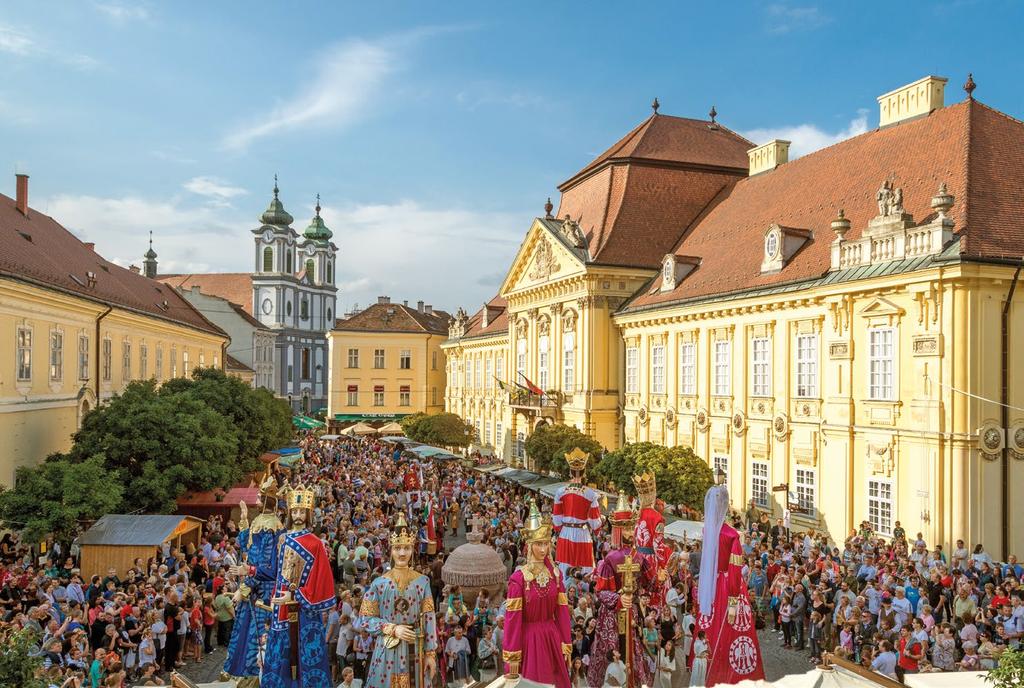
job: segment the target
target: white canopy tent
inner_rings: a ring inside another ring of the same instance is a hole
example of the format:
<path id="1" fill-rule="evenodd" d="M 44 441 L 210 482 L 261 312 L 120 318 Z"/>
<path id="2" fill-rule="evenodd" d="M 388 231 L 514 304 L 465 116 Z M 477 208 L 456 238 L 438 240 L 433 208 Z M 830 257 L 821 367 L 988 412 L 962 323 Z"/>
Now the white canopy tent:
<path id="1" fill-rule="evenodd" d="M 664 535 L 669 538 L 678 542 L 698 540 L 702 539 L 703 529 L 703 522 L 678 519 L 667 524 L 665 528 Z"/>

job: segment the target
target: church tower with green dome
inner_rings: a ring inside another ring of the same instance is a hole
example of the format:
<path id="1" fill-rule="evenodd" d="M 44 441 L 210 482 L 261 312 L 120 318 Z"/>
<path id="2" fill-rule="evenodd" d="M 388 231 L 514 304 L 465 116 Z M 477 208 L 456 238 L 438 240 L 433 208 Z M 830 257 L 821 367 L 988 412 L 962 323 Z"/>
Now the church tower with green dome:
<path id="1" fill-rule="evenodd" d="M 277 331 L 276 352 L 276 375 L 278 379 L 278 395 L 289 400 L 294 410 L 307 413 L 326 405 L 328 389 L 328 355 L 326 334 L 333 328 L 336 308 L 335 264 L 337 247 L 332 241 L 332 234 L 321 216 L 320 198 L 318 194 L 313 218 L 301 236 L 292 226 L 295 218 L 283 208 L 276 175 L 272 200 L 260 218 L 260 226 L 252 231 L 255 241 L 255 262 L 252 276 L 254 316 L 265 326 Z"/>

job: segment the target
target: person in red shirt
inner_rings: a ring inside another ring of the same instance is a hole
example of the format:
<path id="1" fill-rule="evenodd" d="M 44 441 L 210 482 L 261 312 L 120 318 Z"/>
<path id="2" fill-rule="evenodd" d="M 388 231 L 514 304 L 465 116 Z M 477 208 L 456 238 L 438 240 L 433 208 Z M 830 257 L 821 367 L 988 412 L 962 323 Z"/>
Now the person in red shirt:
<path id="1" fill-rule="evenodd" d="M 914 638 L 911 634 L 911 627 L 906 625 L 901 628 L 898 644 L 898 659 L 897 666 L 904 674 L 909 673 L 918 673 L 918 662 L 924 657 L 924 650 L 920 641 Z"/>

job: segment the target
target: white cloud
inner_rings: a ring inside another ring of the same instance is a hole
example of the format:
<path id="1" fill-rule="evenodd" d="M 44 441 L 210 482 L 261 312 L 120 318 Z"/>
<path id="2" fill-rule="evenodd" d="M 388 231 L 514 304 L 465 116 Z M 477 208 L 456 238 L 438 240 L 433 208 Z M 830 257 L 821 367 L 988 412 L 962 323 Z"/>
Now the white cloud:
<path id="1" fill-rule="evenodd" d="M 846 128 L 833 132 L 828 132 L 813 124 L 803 124 L 770 128 L 762 128 L 746 131 L 741 134 L 756 144 L 762 144 L 776 138 L 791 141 L 790 153 L 789 158 L 793 159 L 863 133 L 868 130 L 868 110 L 860 109 L 856 117 L 850 121 Z"/>
<path id="2" fill-rule="evenodd" d="M 9 26 L 0 24 L 0 51 L 16 55 L 23 56 L 30 54 L 34 49 L 35 43 L 28 35 Z"/>
<path id="3" fill-rule="evenodd" d="M 149 19 L 149 14 L 148 9 L 140 5 L 127 4 L 118 2 L 104 3 L 97 2 L 93 4 L 97 10 L 113 22 L 119 24 L 123 24 L 133 21 L 143 21 Z"/>
<path id="4" fill-rule="evenodd" d="M 216 177 L 206 176 L 198 176 L 186 181 L 183 187 L 187 190 L 195 194 L 220 201 L 225 201 L 239 195 L 243 195 L 248 193 L 244 188 L 232 186 Z"/>
<path id="5" fill-rule="evenodd" d="M 788 33 L 793 31 L 812 30 L 819 28 L 831 22 L 832 18 L 823 13 L 818 7 L 813 6 L 797 7 L 784 3 L 769 4 L 765 9 L 767 22 L 766 29 L 769 33 L 778 34 Z"/>
<path id="6" fill-rule="evenodd" d="M 301 127 L 320 126 L 344 127 L 354 121 L 363 111 L 385 79 L 396 67 L 397 54 L 386 41 L 373 42 L 361 40 L 353 40 L 328 49 L 316 66 L 314 77 L 297 95 L 256 120 L 240 126 L 228 133 L 222 141 L 226 149 L 241 150 L 260 138 Z"/>
<path id="7" fill-rule="evenodd" d="M 411 199 L 387 204 L 355 204 L 323 208 L 321 213 L 339 248 L 337 264 L 338 312 L 344 313 L 356 303 L 366 306 L 384 293 L 397 300 L 423 300 L 447 311 L 461 305 L 473 310 L 494 294 L 504 274 L 494 268 L 510 264 L 527 228 L 528 214 L 430 207 Z M 253 267 L 251 230 L 257 226 L 260 203 L 243 211 L 183 195 L 160 199 L 132 196 L 109 198 L 86 195 L 61 195 L 42 200 L 38 205 L 82 239 L 95 242 L 98 253 L 121 265 L 140 264 L 152 230 L 161 273 L 250 271 Z M 302 213 L 293 226 L 300 234 L 308 219 Z"/>

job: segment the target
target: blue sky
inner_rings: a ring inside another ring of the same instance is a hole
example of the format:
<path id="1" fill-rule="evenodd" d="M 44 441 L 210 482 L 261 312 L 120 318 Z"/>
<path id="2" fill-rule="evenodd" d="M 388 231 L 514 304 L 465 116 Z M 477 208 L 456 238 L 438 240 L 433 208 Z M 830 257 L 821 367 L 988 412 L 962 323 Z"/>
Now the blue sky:
<path id="1" fill-rule="evenodd" d="M 721 122 L 758 142 L 778 135 L 792 139 L 795 154 L 806 152 L 878 125 L 876 96 L 930 73 L 949 77 L 946 102 L 960 100 L 967 72 L 974 72 L 977 98 L 1016 117 L 1024 116 L 1023 54 L 1016 46 L 1024 9 L 1013 2 L 875 3 L 697 3 L 263 2 L 167 3 L 109 0 L 62 2 L 6 2 L 0 17 L 0 162 L 11 175 L 0 191 L 12 196 L 15 169 L 31 174 L 31 203 L 97 245 L 97 250 L 122 264 L 140 261 L 151 229 L 163 272 L 251 271 L 251 235 L 278 173 L 284 202 L 300 232 L 309 222 L 316 193 L 322 194 L 325 219 L 339 246 L 339 312 L 380 295 L 472 310 L 494 293 L 530 222 L 555 187 L 650 113 L 649 102 L 657 95 L 664 113 L 702 118 L 714 103 Z"/>

